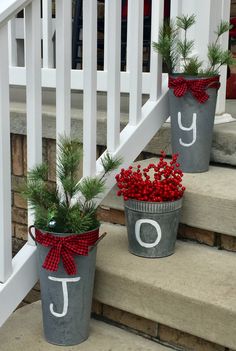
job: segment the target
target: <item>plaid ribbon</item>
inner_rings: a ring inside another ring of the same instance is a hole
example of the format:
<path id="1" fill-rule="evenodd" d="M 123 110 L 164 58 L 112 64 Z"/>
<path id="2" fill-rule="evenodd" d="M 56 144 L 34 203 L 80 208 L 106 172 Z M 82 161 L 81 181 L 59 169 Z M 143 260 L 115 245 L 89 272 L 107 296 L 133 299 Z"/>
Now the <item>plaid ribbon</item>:
<path id="1" fill-rule="evenodd" d="M 88 255 L 89 247 L 95 244 L 99 237 L 99 229 L 94 230 L 84 234 L 71 235 L 66 237 L 60 237 L 47 233 L 43 233 L 39 230 L 35 228 L 35 241 L 45 247 L 51 247 L 49 252 L 47 255 L 42 267 L 47 270 L 52 271 L 57 271 L 60 260 L 62 258 L 63 265 L 68 275 L 72 275 L 76 274 L 76 265 L 74 259 L 74 255 L 81 255 L 86 256 Z"/>
<path id="2" fill-rule="evenodd" d="M 176 77 L 178 78 L 169 77 L 169 85 L 168 83 L 169 88 L 173 89 L 174 91 L 174 95 L 177 97 L 181 97 L 185 95 L 188 90 L 200 103 L 204 103 L 209 99 L 209 95 L 207 94 L 206 89 L 210 88 L 214 88 L 218 89 L 220 85 L 219 80 L 219 76 L 215 76 L 215 77 L 201 79 L 193 80 L 188 80 L 183 77 Z"/>

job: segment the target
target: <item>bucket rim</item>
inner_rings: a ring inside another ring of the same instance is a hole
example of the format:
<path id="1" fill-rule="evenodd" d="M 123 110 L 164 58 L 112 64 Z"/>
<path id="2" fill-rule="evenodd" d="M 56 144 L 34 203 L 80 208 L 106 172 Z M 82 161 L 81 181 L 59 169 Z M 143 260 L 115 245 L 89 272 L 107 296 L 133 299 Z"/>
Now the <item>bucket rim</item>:
<path id="1" fill-rule="evenodd" d="M 77 236 L 81 235 L 85 235 L 95 231 L 99 231 L 100 227 L 101 226 L 97 227 L 88 231 L 79 233 L 60 233 L 48 231 L 42 230 L 41 228 L 35 227 L 36 230 L 38 230 L 44 234 L 48 234 L 56 236 L 65 237 L 69 236 L 73 236 L 73 235 L 77 237 Z"/>
<path id="2" fill-rule="evenodd" d="M 125 201 L 124 200 L 124 204 L 125 208 L 137 211 L 137 212 L 158 213 L 164 213 L 176 211 L 182 207 L 183 199 L 183 195 L 180 199 L 172 201 L 154 202 L 142 201 L 134 199 L 129 199 Z"/>
<path id="3" fill-rule="evenodd" d="M 211 76 L 201 75 L 202 74 L 198 75 L 190 75 L 182 73 L 169 73 L 168 76 L 171 77 L 175 78 L 176 77 L 184 77 L 185 79 L 189 79 L 196 80 L 200 79 L 204 80 L 202 79 L 216 78 L 220 79 L 220 74 L 216 74 Z"/>

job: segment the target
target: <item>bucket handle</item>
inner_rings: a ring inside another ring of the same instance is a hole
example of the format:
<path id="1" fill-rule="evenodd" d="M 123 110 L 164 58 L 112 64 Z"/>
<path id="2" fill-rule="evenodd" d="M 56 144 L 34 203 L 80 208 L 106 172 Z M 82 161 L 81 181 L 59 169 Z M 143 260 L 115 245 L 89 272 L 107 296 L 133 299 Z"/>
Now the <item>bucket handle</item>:
<path id="1" fill-rule="evenodd" d="M 218 89 L 219 89 L 221 85 L 221 83 L 219 82 L 214 82 L 216 81 L 209 83 L 206 87 L 206 89 L 211 88 L 212 85 L 216 84 L 219 85 L 215 88 Z"/>
<path id="2" fill-rule="evenodd" d="M 95 243 L 94 245 L 89 247 L 89 251 L 92 251 L 98 244 L 107 234 L 105 231 L 98 239 Z"/>
<path id="3" fill-rule="evenodd" d="M 37 242 L 36 241 L 35 237 L 32 232 L 33 227 L 35 230 L 35 226 L 34 225 L 30 225 L 32 226 L 29 226 L 29 233 L 30 237 L 34 240 L 33 241 Z"/>
<path id="4" fill-rule="evenodd" d="M 95 243 L 95 244 L 89 247 L 89 251 L 92 251 L 98 244 L 106 235 L 108 233 L 104 232 L 98 239 Z M 34 240 L 33 241 L 37 242 L 36 241 L 35 237 L 32 232 L 33 227 L 35 230 L 35 226 L 34 225 L 30 225 L 32 226 L 29 226 L 29 233 L 30 237 Z"/>

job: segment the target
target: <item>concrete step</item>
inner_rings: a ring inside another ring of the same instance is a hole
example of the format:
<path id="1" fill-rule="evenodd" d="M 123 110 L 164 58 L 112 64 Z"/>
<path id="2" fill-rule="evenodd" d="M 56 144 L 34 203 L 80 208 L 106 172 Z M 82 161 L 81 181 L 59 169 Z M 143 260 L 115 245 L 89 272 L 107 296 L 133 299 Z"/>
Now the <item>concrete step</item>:
<path id="1" fill-rule="evenodd" d="M 234 166 L 236 166 L 236 120 L 235 122 L 225 123 L 219 125 L 215 125 L 214 130 L 211 158 L 212 162 L 227 164 Z M 171 154 L 170 139 L 170 123 L 165 123 L 158 133 L 154 137 L 143 151 L 156 155 L 163 149 L 168 153 Z M 24 102 L 20 101 L 15 101 L 11 103 L 11 132 L 18 134 L 26 134 L 26 107 Z M 55 104 L 48 104 L 47 100 L 43 107 L 43 137 L 48 138 L 55 138 L 55 117 L 56 113 Z M 97 141 L 98 145 L 106 145 L 106 95 L 102 94 L 99 100 L 100 102 L 97 117 L 97 131 L 98 129 Z M 72 133 L 82 139 L 82 131 L 83 125 L 82 121 L 83 117 L 82 104 L 82 96 L 77 94 L 79 96 L 78 100 L 71 110 L 72 124 Z M 128 122 L 128 107 L 127 98 L 123 96 L 121 114 L 121 121 L 120 125 L 121 131 Z M 74 99 L 76 101 L 75 96 Z"/>
<path id="2" fill-rule="evenodd" d="M 128 250 L 126 227 L 104 223 L 101 230 L 109 233 L 99 246 L 97 260 L 94 296 L 96 300 L 102 303 L 130 313 L 162 324 L 234 350 L 236 346 L 235 322 L 236 318 L 236 272 L 235 268 L 236 262 L 235 254 L 224 251 L 218 251 L 212 248 L 191 243 L 177 242 L 175 254 L 166 258 L 158 259 L 147 259 L 131 255 Z"/>
<path id="3" fill-rule="evenodd" d="M 235 219 L 236 207 L 236 169 L 230 168 L 211 166 L 208 172 L 192 174 L 184 174 L 183 183 L 186 187 L 184 198 L 181 220 L 182 223 L 192 227 L 203 229 L 236 237 L 236 223 Z M 115 186 L 101 204 L 102 208 L 108 211 L 111 210 L 118 210 L 121 217 L 124 210 L 123 198 L 117 196 L 117 187 Z M 157 158 L 152 158 L 137 162 L 143 167 L 149 164 L 158 162 Z M 109 218 L 109 211 L 107 214 L 107 218 Z"/>
<path id="4" fill-rule="evenodd" d="M 12 102 L 10 106 L 11 116 L 11 132 L 15 134 L 21 134 L 26 135 L 27 131 L 26 118 L 26 104 L 21 102 Z M 55 139 L 56 135 L 56 109 L 55 105 L 44 105 L 42 109 L 42 133 L 44 138 L 48 138 Z M 76 136 L 82 140 L 83 134 L 83 110 L 80 108 L 71 108 L 71 124 L 72 136 Z M 107 119 L 106 115 L 106 111 L 101 109 L 97 113 L 97 145 L 106 145 L 106 138 L 107 132 L 106 123 Z M 122 130 L 128 122 L 128 114 L 122 111 L 120 118 L 120 126 Z"/>
<path id="5" fill-rule="evenodd" d="M 236 120 L 228 123 L 216 124 L 214 127 L 211 155 L 211 162 L 231 165 L 236 167 Z M 170 142 L 171 138 L 170 123 L 165 123 L 158 133 L 154 137 L 144 150 L 156 154 L 157 154 L 159 150 L 165 149 L 166 153 L 171 154 L 171 147 Z"/>
<path id="6" fill-rule="evenodd" d="M 43 339 L 42 330 L 41 305 L 39 302 L 18 309 L 3 326 L 0 331 L 0 351 L 28 350 L 35 351 L 48 351 L 63 350 L 60 347 L 49 344 Z M 81 344 L 76 346 L 72 346 L 63 348 L 69 351 L 75 350 L 80 351 L 152 351 L 168 351 L 170 349 L 139 336 L 99 321 L 91 320 L 91 331 L 88 340 Z"/>

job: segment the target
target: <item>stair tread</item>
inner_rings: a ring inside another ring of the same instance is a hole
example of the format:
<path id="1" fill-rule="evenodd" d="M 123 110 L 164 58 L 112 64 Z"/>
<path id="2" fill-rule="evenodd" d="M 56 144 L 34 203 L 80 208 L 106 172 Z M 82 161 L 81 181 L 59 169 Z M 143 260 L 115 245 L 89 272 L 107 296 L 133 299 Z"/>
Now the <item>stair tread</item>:
<path id="1" fill-rule="evenodd" d="M 231 165 L 236 166 L 236 145 L 235 141 L 236 137 L 236 125 L 235 114 L 232 120 L 231 116 L 226 115 L 225 117 L 217 116 L 215 120 L 219 123 L 214 125 L 212 145 L 211 154 L 211 161 L 213 162 L 227 164 Z M 156 153 L 160 150 L 164 148 L 167 153 L 171 154 L 171 138 L 170 123 L 165 123 L 160 130 L 154 137 L 146 147 L 145 150 L 151 153 Z M 226 119 L 226 121 L 229 117 L 230 122 L 226 122 L 224 123 L 220 122 L 221 118 Z"/>
<path id="2" fill-rule="evenodd" d="M 94 296 L 98 301 L 146 318 L 150 319 L 210 341 L 230 347 L 236 346 L 235 326 L 236 310 L 236 272 L 235 268 L 236 258 L 235 254 L 189 243 L 177 242 L 175 254 L 164 259 L 146 259 L 134 256 L 128 252 L 126 227 L 104 223 L 101 230 L 108 233 L 107 238 L 103 240 L 99 246 L 98 254 Z"/>
<path id="3" fill-rule="evenodd" d="M 17 349 L 22 349 L 34 351 L 49 351 L 58 350 L 60 347 L 47 343 L 43 338 L 41 310 L 41 302 L 37 302 L 18 309 L 3 326 L 0 331 L 0 345 L 1 351 L 13 351 Z M 91 319 L 90 334 L 88 339 L 79 345 L 67 347 L 68 351 L 76 350 L 81 351 L 111 351 L 163 351 L 167 351 L 170 349 L 144 338 L 105 323 Z M 14 330 L 14 336 L 12 333 Z"/>
<path id="4" fill-rule="evenodd" d="M 236 169 L 230 168 L 211 166 L 208 172 L 191 174 L 184 173 L 183 183 L 186 187 L 186 191 L 184 197 L 183 209 L 182 213 L 181 222 L 194 227 L 205 229 L 224 234 L 236 236 L 236 221 L 234 220 L 236 207 Z M 124 209 L 123 199 L 116 195 L 117 188 L 115 186 L 110 192 L 106 198 L 102 201 L 101 206 L 108 208 L 122 210 Z M 137 162 L 143 166 L 147 165 L 152 162 L 157 162 L 158 158 L 153 158 Z"/>
<path id="5" fill-rule="evenodd" d="M 25 114 L 26 112 L 26 104 L 22 102 L 11 102 L 10 108 L 12 112 L 21 114 Z M 44 116 L 53 117 L 55 118 L 56 112 L 56 106 L 54 105 L 43 105 L 42 108 L 42 112 Z M 71 111 L 71 117 L 75 119 L 83 119 L 83 111 L 82 107 L 80 108 L 72 108 Z M 97 113 L 97 119 L 101 120 L 106 120 L 107 118 L 107 112 L 103 110 L 98 110 Z M 127 122 L 128 120 L 128 113 L 121 112 L 121 121 Z"/>

